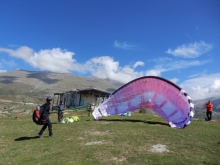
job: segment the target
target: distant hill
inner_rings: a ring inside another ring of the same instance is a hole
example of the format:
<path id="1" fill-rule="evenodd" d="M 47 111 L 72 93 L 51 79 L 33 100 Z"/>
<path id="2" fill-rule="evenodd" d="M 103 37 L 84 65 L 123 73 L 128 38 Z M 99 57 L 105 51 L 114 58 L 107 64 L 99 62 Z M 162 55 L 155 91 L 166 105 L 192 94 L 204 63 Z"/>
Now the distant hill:
<path id="1" fill-rule="evenodd" d="M 110 80 L 106 80 L 93 77 L 78 76 L 70 73 L 59 73 L 45 72 L 29 71 L 21 70 L 12 71 L 0 73 L 0 96 L 4 94 L 4 97 L 13 96 L 18 98 L 18 94 L 20 97 L 29 96 L 30 98 L 35 97 L 39 97 L 44 98 L 47 96 L 53 96 L 54 93 L 60 92 L 64 92 L 76 89 L 91 88 L 96 88 L 100 90 L 106 91 L 111 93 L 123 85 L 124 84 L 114 81 Z M 195 110 L 205 110 L 205 104 L 207 103 L 208 99 L 204 100 L 193 100 L 195 104 Z M 214 111 L 220 112 L 220 98 L 211 98 L 214 105 Z M 1 100 L 5 98 L 0 97 Z"/>
<path id="2" fill-rule="evenodd" d="M 25 95 L 37 97 L 53 96 L 54 93 L 59 92 L 64 92 L 76 89 L 88 88 L 96 88 L 100 90 L 106 91 L 111 93 L 124 84 L 113 81 L 95 78 L 96 77 L 88 77 L 78 76 L 73 74 L 67 73 L 61 73 L 43 72 L 27 71 L 21 70 L 17 70 L 13 71 L 0 73 L 0 95 Z"/>
<path id="3" fill-rule="evenodd" d="M 209 101 L 207 100 L 211 100 L 213 104 L 213 111 L 218 112 L 220 112 L 220 98 L 209 98 L 211 99 L 196 100 L 194 101 L 195 107 L 195 109 L 199 109 L 203 110 L 207 109 L 205 107 L 205 104 Z"/>

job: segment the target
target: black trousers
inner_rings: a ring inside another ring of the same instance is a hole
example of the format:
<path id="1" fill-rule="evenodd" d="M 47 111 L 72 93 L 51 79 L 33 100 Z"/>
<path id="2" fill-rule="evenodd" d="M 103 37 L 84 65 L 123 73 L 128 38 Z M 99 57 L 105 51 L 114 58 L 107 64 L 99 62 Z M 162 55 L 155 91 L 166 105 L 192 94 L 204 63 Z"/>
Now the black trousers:
<path id="1" fill-rule="evenodd" d="M 206 115 L 208 120 L 211 120 L 212 118 L 212 112 L 208 111 L 207 110 Z"/>
<path id="2" fill-rule="evenodd" d="M 63 112 L 62 111 L 58 111 L 58 122 L 61 122 L 63 118 Z"/>
<path id="3" fill-rule="evenodd" d="M 88 116 L 90 116 L 90 113 L 91 115 L 93 111 L 91 110 L 87 110 L 88 112 Z"/>
<path id="4" fill-rule="evenodd" d="M 49 118 L 47 118 L 46 122 L 43 126 L 39 133 L 37 134 L 42 135 L 46 128 L 48 127 L 49 135 L 49 136 L 53 135 L 52 130 L 52 125 Z"/>

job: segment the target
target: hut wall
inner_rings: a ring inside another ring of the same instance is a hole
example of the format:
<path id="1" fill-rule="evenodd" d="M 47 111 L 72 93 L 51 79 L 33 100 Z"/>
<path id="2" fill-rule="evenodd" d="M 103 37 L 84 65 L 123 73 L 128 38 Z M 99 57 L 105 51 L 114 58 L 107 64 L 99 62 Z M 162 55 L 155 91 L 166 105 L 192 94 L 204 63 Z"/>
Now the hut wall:
<path id="1" fill-rule="evenodd" d="M 96 98 L 94 95 L 84 94 L 83 94 L 81 95 L 82 99 L 81 97 L 82 102 L 81 100 L 81 105 L 85 105 L 93 103 L 95 104 L 96 102 Z"/>

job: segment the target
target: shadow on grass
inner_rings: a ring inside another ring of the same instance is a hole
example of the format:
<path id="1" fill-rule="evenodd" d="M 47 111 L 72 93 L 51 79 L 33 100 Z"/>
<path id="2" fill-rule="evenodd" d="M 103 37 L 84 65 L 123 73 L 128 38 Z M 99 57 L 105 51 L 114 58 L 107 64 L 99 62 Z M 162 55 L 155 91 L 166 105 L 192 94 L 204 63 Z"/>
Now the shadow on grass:
<path id="1" fill-rule="evenodd" d="M 158 122 L 152 121 L 145 121 L 141 120 L 129 119 L 99 119 L 99 121 L 112 121 L 127 122 L 141 122 L 146 123 L 152 125 L 164 125 L 169 127 L 171 126 L 167 123 L 160 122 L 156 121 Z"/>
<path id="2" fill-rule="evenodd" d="M 22 137 L 15 139 L 15 141 L 19 141 L 28 140 L 35 139 L 39 139 L 39 136 L 34 136 L 32 137 Z"/>

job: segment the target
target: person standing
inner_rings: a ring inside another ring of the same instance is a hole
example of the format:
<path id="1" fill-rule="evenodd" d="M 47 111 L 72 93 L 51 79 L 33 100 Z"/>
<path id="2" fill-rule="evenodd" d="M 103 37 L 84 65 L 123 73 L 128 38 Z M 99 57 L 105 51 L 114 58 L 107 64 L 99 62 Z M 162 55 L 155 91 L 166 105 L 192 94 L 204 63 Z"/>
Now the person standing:
<path id="1" fill-rule="evenodd" d="M 61 122 L 63 118 L 63 111 L 65 108 L 63 102 L 64 101 L 60 101 L 60 103 L 58 111 L 58 122 Z"/>
<path id="2" fill-rule="evenodd" d="M 93 113 L 91 112 L 93 112 L 95 108 L 95 104 L 93 103 L 91 104 L 87 107 L 88 115 L 89 116 L 91 116 L 89 115 Z"/>
<path id="3" fill-rule="evenodd" d="M 206 105 L 206 111 L 207 109 L 206 113 L 207 119 L 209 122 L 212 118 L 212 114 L 213 104 L 212 105 L 211 101 L 210 99 Z"/>
<path id="4" fill-rule="evenodd" d="M 42 113 L 42 117 L 45 121 L 46 119 L 46 121 L 42 128 L 38 134 L 38 135 L 40 138 L 47 127 L 48 127 L 49 135 L 49 137 L 53 137 L 52 126 L 52 124 L 49 118 L 50 110 L 50 106 L 52 102 L 52 98 L 51 97 L 47 97 L 46 102 L 44 105 L 42 105 L 44 109 Z"/>

